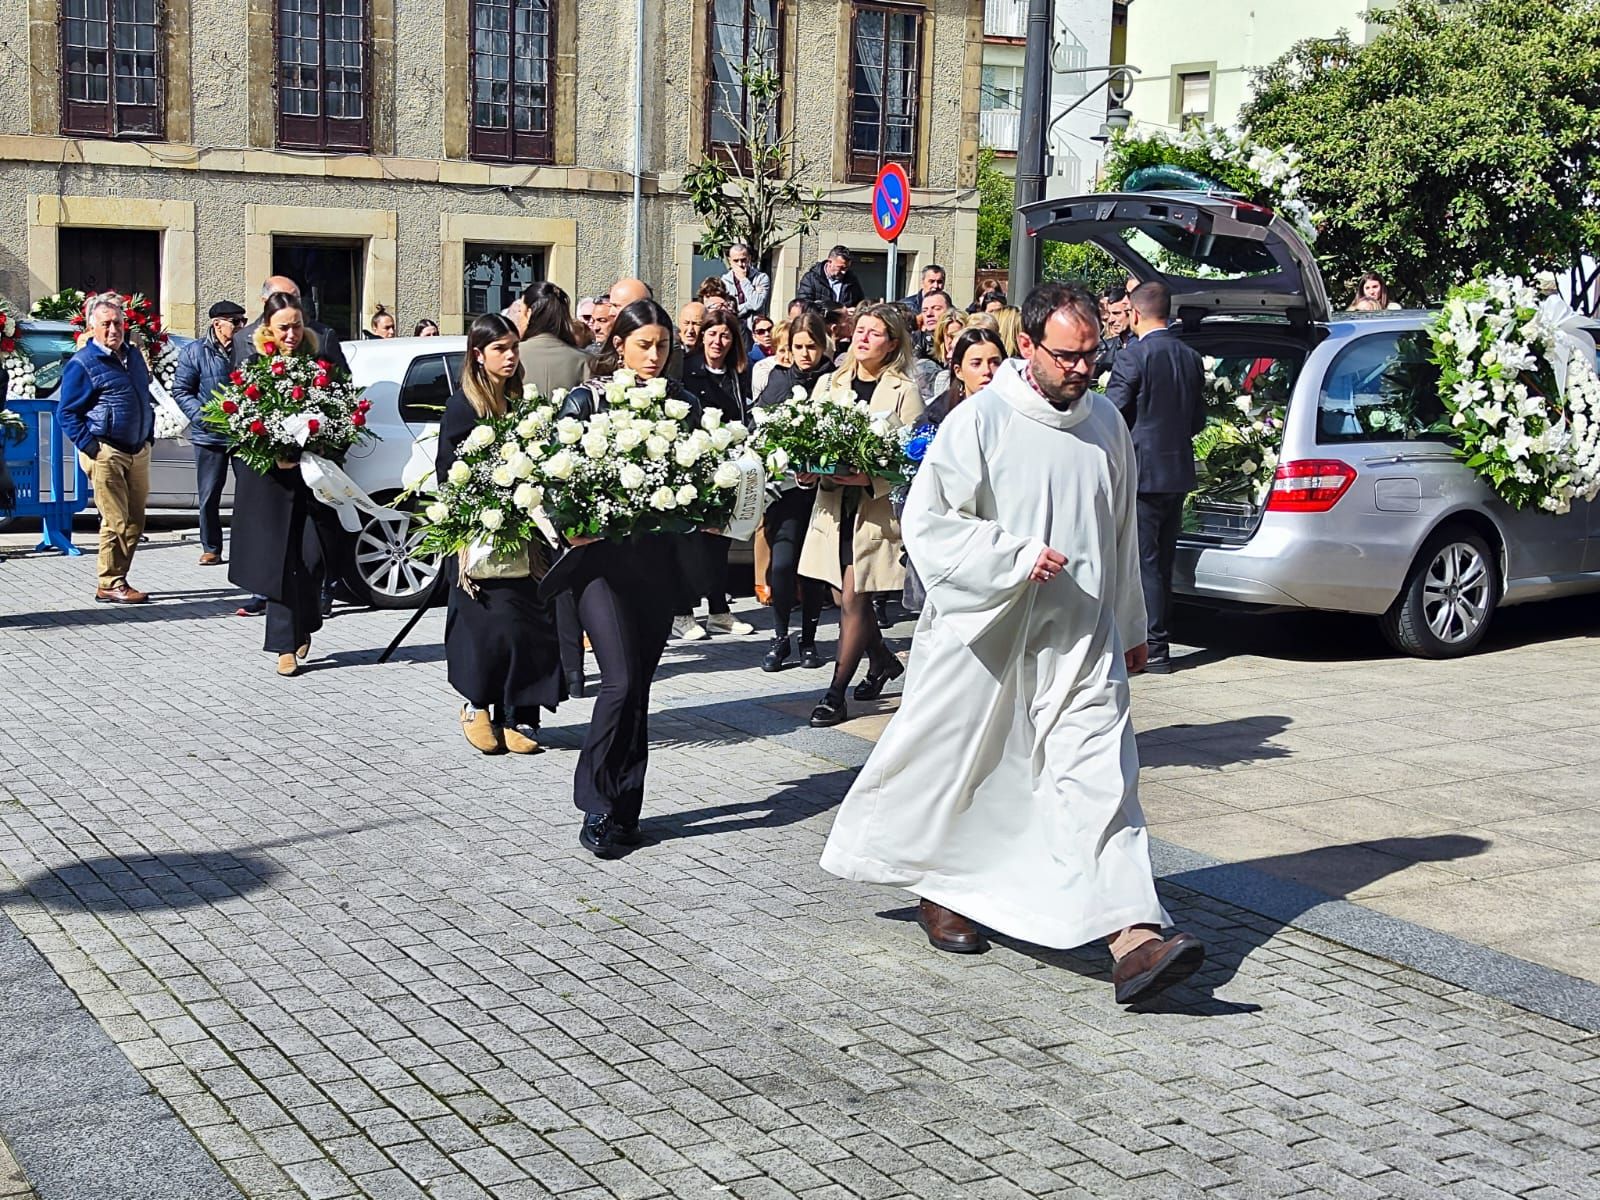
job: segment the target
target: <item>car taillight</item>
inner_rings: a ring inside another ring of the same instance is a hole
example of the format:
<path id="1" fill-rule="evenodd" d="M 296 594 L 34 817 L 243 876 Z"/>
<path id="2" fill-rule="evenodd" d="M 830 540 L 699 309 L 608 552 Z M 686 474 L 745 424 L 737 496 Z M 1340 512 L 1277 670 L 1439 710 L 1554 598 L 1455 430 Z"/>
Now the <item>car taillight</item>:
<path id="1" fill-rule="evenodd" d="M 1338 502 L 1356 479 L 1357 472 L 1346 463 L 1336 460 L 1299 460 L 1282 463 L 1277 467 L 1266 507 L 1269 511 L 1288 512 L 1327 512 Z"/>

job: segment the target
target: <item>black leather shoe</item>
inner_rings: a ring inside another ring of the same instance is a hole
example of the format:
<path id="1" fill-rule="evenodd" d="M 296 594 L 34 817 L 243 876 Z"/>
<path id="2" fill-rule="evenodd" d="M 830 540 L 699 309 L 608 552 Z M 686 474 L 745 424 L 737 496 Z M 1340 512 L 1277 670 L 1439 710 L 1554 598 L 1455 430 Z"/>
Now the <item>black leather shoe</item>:
<path id="1" fill-rule="evenodd" d="M 579 671 L 566 673 L 566 678 L 570 698 L 584 698 L 586 691 L 586 685 L 584 673 Z"/>
<path id="2" fill-rule="evenodd" d="M 802 643 L 799 648 L 800 660 L 800 666 L 805 669 L 816 669 L 822 667 L 824 663 L 817 651 L 815 643 Z"/>
<path id="3" fill-rule="evenodd" d="M 769 673 L 779 671 L 791 652 L 791 645 L 789 637 L 776 638 L 763 660 L 761 670 Z"/>
<path id="4" fill-rule="evenodd" d="M 848 710 L 843 696 L 836 698 L 830 694 L 825 696 L 815 707 L 810 717 L 810 724 L 814 727 L 827 727 L 836 726 L 848 718 Z"/>
<path id="5" fill-rule="evenodd" d="M 1160 658 L 1148 660 L 1143 673 L 1158 675 L 1170 674 L 1172 670 L 1172 664 L 1169 656 Z"/>
<path id="6" fill-rule="evenodd" d="M 905 673 L 905 667 L 896 656 L 889 655 L 881 666 L 870 668 L 865 678 L 855 688 L 853 694 L 856 700 L 866 702 L 878 699 L 887 683 Z"/>
<path id="7" fill-rule="evenodd" d="M 639 846 L 643 841 L 639 821 L 623 822 L 613 818 L 612 823 L 613 839 L 617 844 L 628 847 Z"/>
<path id="8" fill-rule="evenodd" d="M 579 837 L 580 845 L 599 859 L 614 859 L 622 854 L 623 844 L 618 840 L 616 827 L 610 815 L 587 814 L 583 821 Z"/>

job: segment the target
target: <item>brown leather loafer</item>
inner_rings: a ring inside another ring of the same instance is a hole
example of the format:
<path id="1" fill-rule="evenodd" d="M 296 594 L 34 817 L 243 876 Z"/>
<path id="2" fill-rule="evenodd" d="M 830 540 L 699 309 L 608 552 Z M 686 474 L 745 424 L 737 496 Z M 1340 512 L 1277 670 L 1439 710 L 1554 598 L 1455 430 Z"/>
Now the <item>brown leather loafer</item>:
<path id="1" fill-rule="evenodd" d="M 113 588 L 97 588 L 95 596 L 95 602 L 133 604 L 139 604 L 147 602 L 149 598 L 148 594 L 138 591 L 125 582 Z"/>
<path id="2" fill-rule="evenodd" d="M 541 748 L 539 743 L 535 738 L 524 733 L 521 728 L 515 726 L 507 725 L 502 728 L 502 734 L 506 750 L 515 754 L 532 754 L 540 752 Z"/>
<path id="3" fill-rule="evenodd" d="M 218 565 L 222 563 L 222 558 L 221 553 L 206 551 L 199 556 L 198 565 Z"/>
<path id="4" fill-rule="evenodd" d="M 987 942 L 970 920 L 951 910 L 926 899 L 921 899 L 916 919 L 925 932 L 931 945 L 942 951 L 965 954 L 980 953 L 988 948 Z"/>
<path id="5" fill-rule="evenodd" d="M 459 718 L 466 740 L 476 749 L 485 754 L 503 754 L 507 748 L 500 728 L 492 723 L 489 713 L 484 710 L 478 710 L 469 717 L 464 705 Z"/>
<path id="6" fill-rule="evenodd" d="M 298 675 L 301 669 L 298 661 L 293 653 L 278 654 L 276 671 L 278 675 L 285 677 L 292 677 Z"/>
<path id="7" fill-rule="evenodd" d="M 1202 965 L 1206 954 L 1203 943 L 1187 932 L 1178 932 L 1165 939 L 1154 939 L 1144 943 L 1115 963 L 1112 973 L 1116 1003 L 1129 1004 L 1149 999 L 1184 980 Z"/>

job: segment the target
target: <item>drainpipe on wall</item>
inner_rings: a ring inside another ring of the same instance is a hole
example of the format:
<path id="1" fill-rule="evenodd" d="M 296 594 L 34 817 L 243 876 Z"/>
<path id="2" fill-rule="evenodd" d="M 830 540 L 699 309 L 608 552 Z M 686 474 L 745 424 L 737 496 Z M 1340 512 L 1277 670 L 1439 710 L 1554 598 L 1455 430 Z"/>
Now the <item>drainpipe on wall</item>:
<path id="1" fill-rule="evenodd" d="M 632 223 L 631 271 L 634 278 L 642 278 L 642 180 L 644 153 L 645 23 L 646 13 L 646 0 L 636 0 L 635 94 L 634 99 Z"/>

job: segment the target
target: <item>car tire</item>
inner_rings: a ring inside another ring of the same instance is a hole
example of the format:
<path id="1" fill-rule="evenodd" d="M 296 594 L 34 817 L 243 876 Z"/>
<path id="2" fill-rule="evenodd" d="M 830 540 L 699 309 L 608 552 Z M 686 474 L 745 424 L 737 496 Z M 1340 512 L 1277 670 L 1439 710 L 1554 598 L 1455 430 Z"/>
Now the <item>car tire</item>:
<path id="1" fill-rule="evenodd" d="M 1462 525 L 1439 529 L 1425 544 L 1400 595 L 1380 620 L 1383 635 L 1398 651 L 1418 657 L 1437 659 L 1461 657 L 1475 650 L 1484 637 L 1500 598 L 1501 585 L 1498 556 L 1484 536 Z"/>
<path id="2" fill-rule="evenodd" d="M 408 522 L 403 531 L 394 520 L 363 514 L 361 529 L 356 533 L 352 561 L 345 582 L 360 602 L 382 609 L 415 609 L 423 603 L 431 590 L 438 568 L 438 560 L 417 560 L 410 555 L 421 538 L 421 531 L 414 522 Z M 378 503 L 392 503 L 392 498 L 380 498 Z"/>

